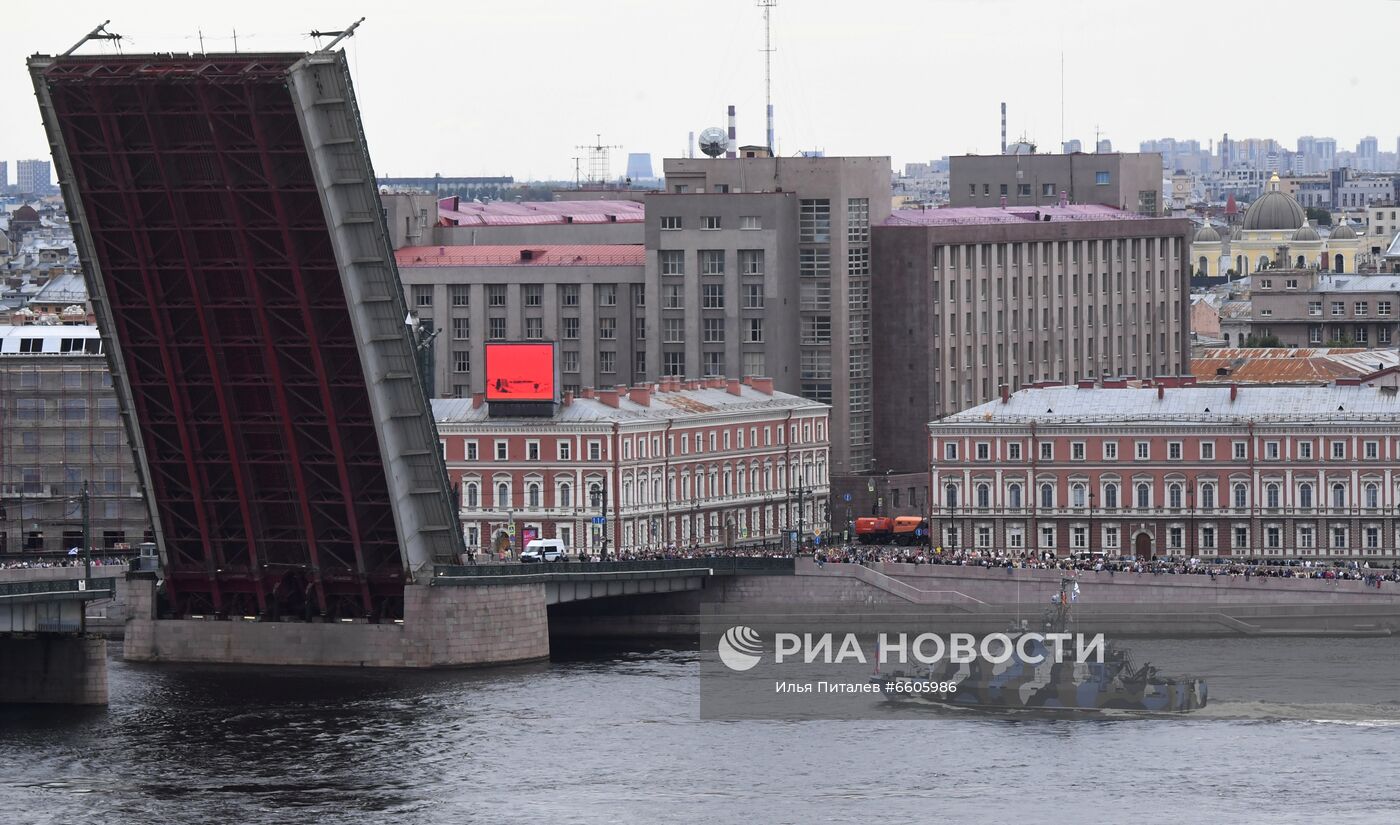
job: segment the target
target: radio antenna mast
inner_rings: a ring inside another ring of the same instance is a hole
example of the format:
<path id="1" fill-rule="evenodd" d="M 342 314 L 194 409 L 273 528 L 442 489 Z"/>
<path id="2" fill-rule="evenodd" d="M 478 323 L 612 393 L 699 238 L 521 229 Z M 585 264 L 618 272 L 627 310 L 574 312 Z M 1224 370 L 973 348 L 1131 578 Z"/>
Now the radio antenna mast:
<path id="1" fill-rule="evenodd" d="M 771 99 L 771 56 L 774 50 L 771 44 L 771 11 L 777 4 L 777 0 L 758 0 L 757 5 L 763 9 L 765 36 L 765 42 L 763 51 L 765 55 L 765 80 L 766 130 L 767 147 L 771 155 L 774 151 L 774 111 Z"/>

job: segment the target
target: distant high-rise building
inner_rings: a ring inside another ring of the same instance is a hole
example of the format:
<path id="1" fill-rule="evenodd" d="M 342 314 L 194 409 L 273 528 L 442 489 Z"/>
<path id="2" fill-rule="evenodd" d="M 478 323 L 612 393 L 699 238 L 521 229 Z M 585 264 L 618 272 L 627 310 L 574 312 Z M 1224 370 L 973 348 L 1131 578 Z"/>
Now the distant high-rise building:
<path id="1" fill-rule="evenodd" d="M 1082 142 L 1078 139 L 1073 139 L 1062 143 L 1062 152 L 1065 154 L 1070 154 L 1080 152 L 1082 152 Z"/>
<path id="2" fill-rule="evenodd" d="M 47 160 L 30 159 L 16 161 L 16 189 L 20 194 L 47 195 L 54 193 L 51 182 L 51 163 Z"/>
<path id="3" fill-rule="evenodd" d="M 0 161 L 0 193 L 5 193 L 8 189 L 8 161 Z"/>
<path id="4" fill-rule="evenodd" d="M 649 153 L 629 153 L 628 158 L 626 176 L 634 181 L 654 178 L 651 156 Z"/>
<path id="5" fill-rule="evenodd" d="M 1361 139 L 1357 148 L 1357 167 L 1359 171 L 1374 172 L 1379 170 L 1379 149 L 1377 137 L 1368 136 Z"/>
<path id="6" fill-rule="evenodd" d="M 1113 152 L 1111 140 L 1107 139 L 1101 139 L 1097 141 L 1096 152 L 1102 154 L 1110 153 Z"/>

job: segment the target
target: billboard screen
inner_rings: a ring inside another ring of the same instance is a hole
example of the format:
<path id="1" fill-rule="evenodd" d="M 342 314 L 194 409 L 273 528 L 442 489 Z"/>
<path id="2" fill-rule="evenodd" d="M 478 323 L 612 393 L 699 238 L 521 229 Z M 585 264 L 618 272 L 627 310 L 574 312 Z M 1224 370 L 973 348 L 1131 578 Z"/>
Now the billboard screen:
<path id="1" fill-rule="evenodd" d="M 555 399 L 554 343 L 486 343 L 485 348 L 486 376 L 486 400 L 491 401 L 525 401 L 530 402 L 551 401 Z"/>

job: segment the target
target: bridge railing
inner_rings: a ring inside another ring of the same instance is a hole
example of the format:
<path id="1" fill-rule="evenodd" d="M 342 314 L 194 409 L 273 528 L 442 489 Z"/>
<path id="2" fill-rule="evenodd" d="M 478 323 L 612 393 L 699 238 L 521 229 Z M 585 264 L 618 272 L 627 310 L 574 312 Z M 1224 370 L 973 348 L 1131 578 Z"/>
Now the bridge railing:
<path id="1" fill-rule="evenodd" d="M 793 575 L 795 568 L 795 559 L 788 558 L 715 556 L 690 558 L 599 562 L 560 562 L 493 564 L 439 565 L 435 567 L 434 576 L 444 578 L 519 578 L 546 574 L 552 578 L 567 576 L 585 577 L 600 574 L 645 573 L 705 569 L 712 575 Z"/>
<path id="2" fill-rule="evenodd" d="M 40 596 L 47 594 L 83 592 L 87 598 L 98 599 L 111 598 L 115 591 L 116 580 L 112 578 L 94 578 L 87 581 L 86 590 L 82 586 L 83 579 L 59 579 L 0 582 L 0 599 L 30 596 Z"/>

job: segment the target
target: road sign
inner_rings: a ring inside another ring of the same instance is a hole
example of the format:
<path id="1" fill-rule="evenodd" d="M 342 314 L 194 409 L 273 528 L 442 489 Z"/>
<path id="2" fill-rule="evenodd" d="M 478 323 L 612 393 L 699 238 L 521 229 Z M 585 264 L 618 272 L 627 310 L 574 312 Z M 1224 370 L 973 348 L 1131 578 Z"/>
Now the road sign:
<path id="1" fill-rule="evenodd" d="M 516 534 L 516 528 L 514 524 L 510 524 L 507 529 L 508 534 L 513 538 Z"/>
<path id="2" fill-rule="evenodd" d="M 606 518 L 603 516 L 594 516 L 591 520 L 592 523 L 601 525 L 606 523 Z"/>
<path id="3" fill-rule="evenodd" d="M 843 494 L 843 500 L 846 502 L 850 502 L 852 499 L 852 494 L 848 492 Z"/>

